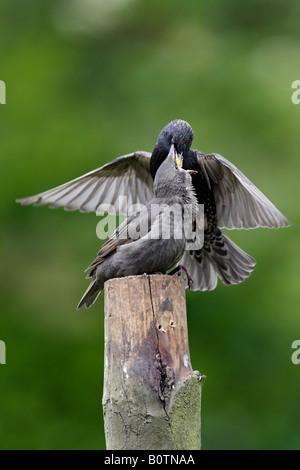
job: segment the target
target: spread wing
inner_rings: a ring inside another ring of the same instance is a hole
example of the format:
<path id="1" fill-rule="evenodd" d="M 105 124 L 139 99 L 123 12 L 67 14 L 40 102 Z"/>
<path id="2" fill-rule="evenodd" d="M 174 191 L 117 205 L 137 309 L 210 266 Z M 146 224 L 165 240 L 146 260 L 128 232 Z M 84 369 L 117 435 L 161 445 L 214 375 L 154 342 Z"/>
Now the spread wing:
<path id="1" fill-rule="evenodd" d="M 34 204 L 36 206 L 49 204 L 51 208 L 64 207 L 65 210 L 71 211 L 78 210 L 81 212 L 96 212 L 101 204 L 109 204 L 114 206 L 116 213 L 127 214 L 127 208 L 134 204 L 145 204 L 151 200 L 153 193 L 153 181 L 150 172 L 150 160 L 151 154 L 143 151 L 138 151 L 133 153 L 122 156 L 97 169 L 66 183 L 37 195 L 16 200 L 21 204 L 26 205 Z M 119 196 L 127 196 L 127 202 L 124 197 L 119 198 Z"/>
<path id="2" fill-rule="evenodd" d="M 215 153 L 206 155 L 196 150 L 198 163 L 202 173 L 206 177 L 207 181 L 212 180 L 214 184 L 214 190 L 217 213 L 217 221 L 219 228 L 236 229 L 248 229 L 260 227 L 276 228 L 283 227 L 290 225 L 289 221 L 259 189 L 234 165 L 226 159 L 220 155 Z"/>

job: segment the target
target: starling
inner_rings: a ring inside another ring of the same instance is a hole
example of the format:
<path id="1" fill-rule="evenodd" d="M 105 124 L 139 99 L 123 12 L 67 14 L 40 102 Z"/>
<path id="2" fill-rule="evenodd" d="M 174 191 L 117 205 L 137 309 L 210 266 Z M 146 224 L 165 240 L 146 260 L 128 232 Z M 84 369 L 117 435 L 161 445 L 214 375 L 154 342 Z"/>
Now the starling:
<path id="1" fill-rule="evenodd" d="M 190 125 L 182 120 L 174 120 L 165 126 L 159 135 L 153 152 L 137 151 L 120 157 L 93 171 L 53 189 L 27 198 L 16 200 L 24 205 L 30 204 L 39 205 L 50 204 L 50 208 L 63 207 L 67 210 L 79 210 L 83 212 L 96 211 L 103 204 L 112 204 L 118 214 L 126 213 L 126 208 L 133 204 L 147 204 L 153 196 L 153 181 L 160 166 L 167 156 L 173 142 L 177 152 L 183 156 L 183 168 L 196 171 L 191 177 L 199 204 L 204 204 L 205 225 L 204 230 L 204 244 L 202 249 L 185 252 L 179 263 L 188 268 L 193 278 L 192 290 L 213 290 L 216 286 L 218 277 L 227 285 L 238 284 L 250 275 L 254 268 L 256 262 L 228 238 L 220 229 L 249 229 L 261 227 L 276 228 L 289 226 L 288 220 L 256 186 L 234 165 L 222 156 L 215 153 L 207 154 L 191 148 L 194 134 Z M 127 196 L 127 207 L 123 200 L 120 196 Z"/>
<path id="2" fill-rule="evenodd" d="M 197 209 L 198 205 L 189 170 L 182 169 L 176 162 L 180 161 L 172 144 L 169 154 L 157 170 L 154 182 L 154 198 L 143 208 L 126 219 L 115 231 L 102 246 L 96 258 L 86 270 L 91 270 L 87 277 L 92 279 L 89 286 L 79 303 L 77 309 L 84 305 L 87 309 L 95 302 L 103 288 L 105 281 L 112 278 L 141 274 L 166 273 L 181 259 L 186 248 L 186 243 L 193 235 L 195 221 L 199 222 L 197 215 Z"/>

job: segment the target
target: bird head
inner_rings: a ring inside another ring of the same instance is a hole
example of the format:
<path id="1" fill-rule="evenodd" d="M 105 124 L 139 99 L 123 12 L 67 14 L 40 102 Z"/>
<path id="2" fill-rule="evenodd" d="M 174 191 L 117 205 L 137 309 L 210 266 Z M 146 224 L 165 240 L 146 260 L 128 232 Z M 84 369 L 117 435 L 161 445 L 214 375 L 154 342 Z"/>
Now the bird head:
<path id="1" fill-rule="evenodd" d="M 179 154 L 183 154 L 184 152 L 189 150 L 193 140 L 194 134 L 192 129 L 190 125 L 185 121 L 179 119 L 169 122 L 163 129 L 160 133 L 156 145 L 162 149 L 169 152 L 172 142 L 174 145 L 176 150 Z"/>
<path id="2" fill-rule="evenodd" d="M 173 143 L 175 151 L 179 154 L 183 155 L 189 150 L 192 143 L 194 134 L 192 129 L 190 125 L 186 122 L 182 120 L 178 119 L 170 122 L 163 128 L 158 137 L 157 142 L 153 151 L 150 163 L 150 169 L 153 180 L 158 169 L 161 164 L 165 159 L 169 153 Z"/>

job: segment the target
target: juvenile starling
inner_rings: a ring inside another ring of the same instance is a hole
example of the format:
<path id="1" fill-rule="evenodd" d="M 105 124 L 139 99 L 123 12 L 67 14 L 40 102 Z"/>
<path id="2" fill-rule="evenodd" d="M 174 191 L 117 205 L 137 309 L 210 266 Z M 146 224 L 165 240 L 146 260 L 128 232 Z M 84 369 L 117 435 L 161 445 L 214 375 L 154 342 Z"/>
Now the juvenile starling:
<path id="1" fill-rule="evenodd" d="M 86 270 L 92 269 L 87 277 L 93 279 L 78 305 L 78 309 L 84 305 L 88 308 L 95 302 L 101 291 L 106 280 L 113 278 L 140 274 L 165 273 L 178 263 L 186 248 L 187 239 L 192 238 L 194 222 L 197 216 L 197 200 L 189 172 L 177 166 L 178 157 L 173 144 L 171 147 L 170 152 L 156 173 L 154 184 L 154 198 L 139 211 L 127 218 L 105 242 L 98 253 L 97 257 Z"/>
<path id="2" fill-rule="evenodd" d="M 220 229 L 247 229 L 261 227 L 277 228 L 289 226 L 289 222 L 285 217 L 257 187 L 236 167 L 222 156 L 216 153 L 206 154 L 198 150 L 190 149 L 194 134 L 190 124 L 181 120 L 175 120 L 166 125 L 160 133 L 152 154 L 144 151 L 138 151 L 122 156 L 99 168 L 76 179 L 50 190 L 31 197 L 17 200 L 22 204 L 32 204 L 39 205 L 50 204 L 50 208 L 63 207 L 67 210 L 79 210 L 83 212 L 96 211 L 103 203 L 113 205 L 117 213 L 126 213 L 123 196 L 127 196 L 127 204 L 147 204 L 153 196 L 153 180 L 158 169 L 167 156 L 173 141 L 177 153 L 183 155 L 183 168 L 197 171 L 191 178 L 199 203 L 204 204 L 205 223 L 204 244 L 203 249 L 186 252 L 180 262 L 189 269 L 193 279 L 192 290 L 212 290 L 217 286 L 217 276 L 227 285 L 241 283 L 253 270 L 256 262 L 229 239 Z"/>

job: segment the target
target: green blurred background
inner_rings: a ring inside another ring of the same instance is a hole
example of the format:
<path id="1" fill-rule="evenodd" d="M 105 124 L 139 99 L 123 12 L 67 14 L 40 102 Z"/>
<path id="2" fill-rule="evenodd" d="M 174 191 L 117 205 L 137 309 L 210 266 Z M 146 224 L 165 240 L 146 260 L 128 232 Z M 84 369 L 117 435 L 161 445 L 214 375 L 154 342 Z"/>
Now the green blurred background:
<path id="1" fill-rule="evenodd" d="M 87 285 L 83 272 L 101 245 L 96 236 L 97 217 L 93 214 L 67 213 L 62 210 L 18 206 L 13 200 L 48 189 L 96 168 L 118 156 L 139 149 L 152 151 L 159 131 L 170 120 L 181 118 L 189 121 L 195 132 L 193 147 L 204 151 L 221 153 L 240 168 L 293 223 L 289 229 L 273 230 L 231 231 L 230 237 L 257 260 L 256 270 L 244 284 L 231 287 L 220 285 L 211 293 L 186 292 L 192 365 L 207 376 L 203 391 L 202 412 L 202 449 L 300 449 L 300 366 L 291 362 L 291 343 L 300 337 L 299 306 L 299 183 L 300 105 L 291 104 L 292 82 L 300 78 L 300 5 L 298 1 L 180 0 L 143 2 L 136 0 L 33 0 L 29 2 L 8 0 L 0 3 L 1 78 L 6 84 L 6 105 L 0 105 L 1 190 L 1 302 L 0 339 L 6 342 L 8 364 L 0 366 L 0 449 L 105 449 L 101 406 L 103 371 L 103 294 L 92 309 L 76 311 L 76 305 Z"/>

